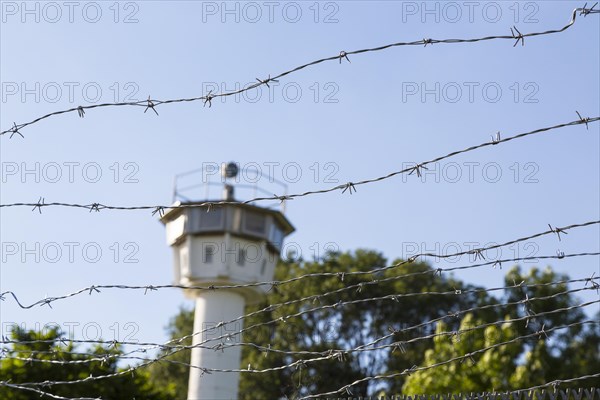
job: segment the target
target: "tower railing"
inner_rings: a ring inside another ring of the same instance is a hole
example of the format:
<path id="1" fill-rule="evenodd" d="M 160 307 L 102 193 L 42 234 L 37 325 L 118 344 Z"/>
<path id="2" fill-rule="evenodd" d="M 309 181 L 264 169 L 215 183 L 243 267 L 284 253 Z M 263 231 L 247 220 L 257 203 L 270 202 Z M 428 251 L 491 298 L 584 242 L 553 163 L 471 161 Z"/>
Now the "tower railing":
<path id="1" fill-rule="evenodd" d="M 217 189 L 216 194 L 213 188 L 223 189 L 227 184 L 236 188 L 235 199 L 241 201 L 252 199 L 261 195 L 268 196 L 278 195 L 287 196 L 288 192 L 288 184 L 258 169 L 250 167 L 238 168 L 234 176 L 229 177 L 223 172 L 228 164 L 221 165 L 221 173 L 215 173 L 214 165 L 194 169 L 174 175 L 172 202 L 181 201 L 188 202 L 221 198 L 221 192 Z M 268 208 L 278 208 L 285 214 L 286 202 L 273 201 L 260 204 Z"/>

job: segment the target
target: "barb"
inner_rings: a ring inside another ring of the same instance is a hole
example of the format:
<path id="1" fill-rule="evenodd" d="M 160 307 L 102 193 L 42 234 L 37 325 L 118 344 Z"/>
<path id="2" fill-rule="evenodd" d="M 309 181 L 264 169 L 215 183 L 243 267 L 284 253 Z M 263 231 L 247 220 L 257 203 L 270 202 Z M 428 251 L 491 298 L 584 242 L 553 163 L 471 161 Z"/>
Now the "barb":
<path id="1" fill-rule="evenodd" d="M 423 163 L 415 165 L 413 168 L 410 169 L 409 175 L 411 175 L 416 172 L 417 177 L 421 177 L 421 169 L 423 169 L 427 170 L 428 168 L 423 165 L 425 163 Z"/>
<path id="2" fill-rule="evenodd" d="M 564 32 L 575 23 L 578 11 L 584 17 L 590 14 L 595 14 L 600 11 L 594 9 L 595 5 L 587 10 L 587 4 L 580 8 L 574 9 L 571 14 L 571 18 L 567 24 L 561 28 L 524 34 L 518 31 L 516 27 L 511 28 L 511 35 L 501 35 L 462 39 L 434 39 L 430 38 L 414 41 L 392 43 L 376 47 L 350 51 L 342 51 L 337 55 L 318 59 L 283 72 L 265 81 L 257 79 L 260 83 L 238 90 L 214 94 L 210 93 L 206 96 L 165 100 L 152 99 L 149 97 L 147 101 L 106 103 L 72 108 L 54 112 L 41 116 L 29 122 L 18 125 L 18 129 L 30 126 L 48 118 L 63 114 L 77 111 L 80 117 L 87 110 L 98 108 L 129 106 L 145 107 L 144 113 L 150 108 L 158 115 L 155 107 L 165 104 L 202 101 L 211 107 L 211 100 L 216 97 L 225 97 L 240 94 L 259 86 L 302 70 L 322 63 L 337 60 L 340 64 L 343 58 L 350 62 L 349 55 L 356 55 L 373 52 L 377 52 L 392 48 L 406 46 L 426 46 L 430 44 L 449 44 L 482 42 L 496 40 L 517 40 L 513 46 L 517 45 L 520 40 L 524 46 L 524 38 L 554 34 Z M 0 132 L 0 136 L 13 132 L 13 128 Z"/>
<path id="3" fill-rule="evenodd" d="M 256 78 L 256 79 L 259 83 L 259 85 L 254 86 L 257 87 L 264 84 L 266 86 L 270 88 L 269 83 L 270 82 L 274 82 L 278 83 L 279 81 L 275 79 L 272 79 L 270 75 L 269 75 L 267 79 L 263 80 Z"/>
<path id="4" fill-rule="evenodd" d="M 591 276 L 591 277 L 586 279 L 585 287 L 589 283 L 596 292 L 600 294 L 600 283 L 599 285 L 596 281 L 595 283 L 595 271 Z"/>
<path id="5" fill-rule="evenodd" d="M 339 55 L 339 62 L 341 65 L 343 59 L 345 58 L 348 62 L 349 63 L 351 63 L 350 58 L 349 60 L 348 55 L 345 51 L 341 51 Z"/>
<path id="6" fill-rule="evenodd" d="M 561 241 L 560 233 L 561 235 L 561 233 L 566 235 L 567 233 L 562 230 L 563 229 L 557 228 L 552 228 L 552 227 L 549 223 L 548 225 L 551 231 L 553 231 L 557 236 L 559 241 Z"/>
<path id="7" fill-rule="evenodd" d="M 513 26 L 510 30 L 511 30 L 512 37 L 516 39 L 516 41 L 513 46 L 514 47 L 516 47 L 518 44 L 520 40 L 523 47 L 524 45 L 524 35 L 515 27 L 517 26 Z M 514 28 L 514 32 L 513 29 L 513 28 Z M 516 32 L 517 34 L 514 33 Z"/>
<path id="8" fill-rule="evenodd" d="M 12 128 L 8 131 L 11 133 L 10 138 L 11 138 L 11 140 L 15 133 L 16 134 L 20 135 L 23 139 L 24 137 L 24 135 L 18 130 L 23 126 L 17 126 L 16 123 L 13 123 L 13 128 Z"/>
<path id="9" fill-rule="evenodd" d="M 42 197 L 40 197 L 38 201 L 34 206 L 32 210 L 33 211 L 35 211 L 35 209 L 39 209 L 38 210 L 41 215 L 42 211 L 41 210 L 44 205 L 45 207 L 45 199 Z"/>
<path id="10" fill-rule="evenodd" d="M 578 125 L 600 121 L 600 117 L 592 117 L 594 118 L 579 119 L 569 122 L 547 127 L 537 129 L 501 139 L 497 141 L 489 142 L 489 141 L 460 150 L 454 151 L 445 155 L 420 163 L 415 166 L 392 172 L 379 177 L 359 181 L 355 181 L 325 189 L 309 191 L 301 193 L 286 195 L 286 200 L 320 194 L 328 193 L 340 190 L 344 193 L 346 191 L 356 191 L 357 186 L 375 183 L 406 173 L 410 175 L 416 172 L 420 177 L 420 169 L 426 169 L 426 165 L 434 163 L 482 148 L 508 142 L 514 140 L 570 126 Z M 281 200 L 281 196 L 274 195 L 270 197 L 256 197 L 252 199 L 241 202 L 227 201 L 203 202 L 173 205 L 112 206 L 99 203 L 88 204 L 68 203 L 56 202 L 43 204 L 46 207 L 65 207 L 89 209 L 95 205 L 103 209 L 112 210 L 128 211 L 139 210 L 153 210 L 155 215 L 157 209 L 168 210 L 172 209 L 193 208 L 203 208 L 221 205 L 242 204 L 248 204 L 263 201 L 268 201 Z M 31 206 L 37 206 L 39 203 L 19 203 L 0 204 L 0 208 Z"/>
<path id="11" fill-rule="evenodd" d="M 212 94 L 212 91 L 208 91 L 210 92 L 205 96 L 204 101 L 204 108 L 208 102 L 209 108 L 213 107 L 212 106 L 212 99 L 217 96 Z"/>
<path id="12" fill-rule="evenodd" d="M 498 144 L 501 140 L 501 138 L 500 131 L 498 131 L 495 136 L 491 136 L 491 141 L 493 145 Z"/>
<path id="13" fill-rule="evenodd" d="M 587 3 L 585 3 L 583 7 L 580 10 L 580 15 L 584 16 L 584 17 L 590 14 L 599 13 L 600 13 L 600 10 L 596 10 L 595 8 L 597 4 L 598 6 L 598 2 L 596 2 L 591 8 L 587 9 Z"/>
<path id="14" fill-rule="evenodd" d="M 156 105 L 154 103 L 150 96 L 148 96 L 147 105 L 146 109 L 144 111 L 145 114 L 148 110 L 148 109 L 152 109 L 158 117 L 158 115 L 159 115 L 155 108 Z"/>

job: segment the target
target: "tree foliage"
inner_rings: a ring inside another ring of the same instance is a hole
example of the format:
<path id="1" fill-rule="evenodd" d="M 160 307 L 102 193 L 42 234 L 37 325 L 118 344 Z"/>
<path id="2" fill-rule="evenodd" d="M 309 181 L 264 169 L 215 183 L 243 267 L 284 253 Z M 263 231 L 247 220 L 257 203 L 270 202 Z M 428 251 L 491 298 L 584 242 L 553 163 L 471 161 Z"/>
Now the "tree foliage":
<path id="1" fill-rule="evenodd" d="M 555 273 L 550 267 L 543 270 L 533 268 L 525 275 L 518 266 L 508 272 L 505 278 L 506 285 L 520 286 L 506 291 L 502 299 L 506 303 L 520 302 L 520 304 L 501 308 L 505 319 L 523 319 L 518 321 L 469 332 L 457 340 L 443 323 L 438 324 L 437 331 L 440 335 L 434 341 L 434 347 L 426 352 L 424 365 L 430 366 L 500 343 L 511 342 L 485 351 L 474 356 L 472 360 L 450 363 L 416 372 L 409 377 L 403 388 L 404 393 L 434 393 L 447 392 L 450 387 L 456 392 L 502 391 L 536 386 L 560 379 L 597 373 L 600 369 L 600 332 L 598 324 L 584 325 L 580 324 L 564 329 L 549 331 L 554 328 L 580 323 L 587 319 L 582 310 L 578 309 L 541 315 L 551 311 L 567 308 L 580 303 L 572 294 L 562 294 L 569 289 L 566 284 L 545 284 L 568 280 L 568 276 Z M 461 330 L 491 321 L 481 319 L 476 320 L 472 314 L 468 314 L 461 320 Z M 600 380 L 594 378 L 561 385 L 563 389 L 568 387 L 599 386 Z M 528 339 L 512 341 L 520 336 L 532 336 Z M 549 297 L 542 300 L 534 300 L 542 297 Z"/>
<path id="2" fill-rule="evenodd" d="M 426 351 L 424 365 L 431 368 L 420 370 L 410 375 L 404 384 L 403 392 L 413 394 L 424 394 L 447 393 L 451 387 L 451 392 L 475 392 L 495 388 L 499 390 L 509 389 L 511 375 L 515 369 L 513 361 L 520 351 L 518 343 L 511 343 L 490 349 L 466 358 L 462 357 L 475 351 L 492 346 L 499 343 L 509 342 L 516 337 L 512 324 L 506 323 L 500 326 L 493 325 L 481 330 L 469 330 L 485 322 L 474 318 L 473 314 L 468 314 L 461 320 L 460 329 L 466 333 L 452 333 L 443 322 L 437 324 L 434 346 Z M 457 362 L 446 362 L 453 359 L 461 359 Z"/>
<path id="3" fill-rule="evenodd" d="M 17 327 L 11 333 L 11 340 L 15 342 L 10 350 L 4 353 L 4 357 L 0 362 L 0 380 L 16 384 L 28 382 L 61 381 L 72 381 L 94 376 L 112 374 L 119 371 L 116 358 L 111 356 L 122 354 L 117 348 L 97 346 L 80 353 L 72 343 L 64 345 L 60 342 L 61 333 L 56 329 L 51 329 L 46 332 L 26 331 Z M 152 385 L 147 372 L 139 370 L 133 375 L 128 373 L 105 380 L 90 381 L 74 384 L 45 386 L 37 388 L 54 395 L 70 398 L 86 397 L 93 398 L 100 397 L 105 400 L 135 399 L 164 400 L 168 399 L 159 389 Z M 7 400 L 22 400 L 39 399 L 40 395 L 33 392 L 25 391 L 3 386 L 0 386 L 0 398 Z M 80 361 L 80 363 L 58 364 L 49 361 Z"/>

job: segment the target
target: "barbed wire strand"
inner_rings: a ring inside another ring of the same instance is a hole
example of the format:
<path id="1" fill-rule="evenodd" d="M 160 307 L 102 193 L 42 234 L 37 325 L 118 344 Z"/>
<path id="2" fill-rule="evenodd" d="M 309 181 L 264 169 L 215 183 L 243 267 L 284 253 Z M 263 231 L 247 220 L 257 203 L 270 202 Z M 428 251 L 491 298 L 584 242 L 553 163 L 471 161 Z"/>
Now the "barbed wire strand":
<path id="1" fill-rule="evenodd" d="M 523 46 L 525 38 L 538 36 L 549 35 L 564 32 L 574 24 L 578 13 L 583 16 L 599 13 L 593 6 L 589 9 L 585 6 L 573 10 L 569 21 L 563 28 L 523 34 L 516 27 L 510 28 L 511 35 L 500 35 L 466 39 L 435 39 L 429 38 L 408 42 L 397 42 L 376 47 L 350 51 L 342 51 L 337 55 L 319 59 L 296 67 L 274 76 L 269 75 L 266 79 L 256 79 L 257 83 L 248 86 L 237 90 L 218 93 L 211 93 L 197 97 L 165 100 L 153 99 L 149 96 L 147 100 L 130 102 L 122 102 L 106 103 L 75 107 L 50 113 L 39 117 L 29 122 L 19 124 L 13 123 L 13 127 L 0 132 L 0 136 L 10 134 L 11 139 L 15 134 L 25 138 L 21 131 L 24 128 L 49 118 L 63 114 L 77 112 L 78 116 L 83 118 L 86 111 L 97 108 L 131 106 L 144 107 L 144 113 L 151 109 L 158 117 L 157 107 L 166 104 L 194 102 L 201 101 L 210 108 L 215 98 L 237 95 L 270 83 L 294 73 L 315 65 L 331 61 L 336 61 L 340 63 L 344 60 L 350 61 L 349 56 L 381 51 L 392 48 L 404 46 L 424 46 L 438 44 L 472 43 L 495 40 L 507 40 L 514 41 L 514 48 L 520 41 Z"/>
<path id="2" fill-rule="evenodd" d="M 501 243 L 449 254 L 421 253 L 413 256 L 406 260 L 384 267 L 380 267 L 365 271 L 310 273 L 279 281 L 275 280 L 244 284 L 228 285 L 191 286 L 179 285 L 92 285 L 66 295 L 44 298 L 28 305 L 23 305 L 16 294 L 11 291 L 0 292 L 0 301 L 5 300 L 5 296 L 10 295 L 22 309 L 29 309 L 39 305 L 49 305 L 56 301 L 70 298 L 85 293 L 91 294 L 100 293 L 100 289 L 119 289 L 144 290 L 145 294 L 149 291 L 154 291 L 166 288 L 173 288 L 210 291 L 222 289 L 237 289 L 264 286 L 278 287 L 309 278 L 339 277 L 342 281 L 347 276 L 369 275 L 378 274 L 407 264 L 414 263 L 417 259 L 427 257 L 442 259 L 448 259 L 465 255 L 473 255 L 476 261 L 479 258 L 485 259 L 484 252 L 497 249 L 551 234 L 560 234 L 573 229 L 600 224 L 600 220 L 574 224 L 560 228 L 553 228 L 549 225 L 549 230 Z M 416 276 L 423 274 L 439 273 L 470 268 L 474 268 L 487 265 L 496 265 L 500 266 L 504 263 L 514 261 L 533 260 L 538 258 L 547 259 L 557 259 L 597 255 L 597 253 L 588 252 L 566 255 L 562 253 L 553 256 L 525 257 L 491 261 L 473 266 L 456 267 L 443 269 L 439 268 L 421 272 L 415 272 L 399 276 L 404 277 Z M 350 289 L 357 287 L 353 285 Z"/>
<path id="3" fill-rule="evenodd" d="M 336 294 L 345 291 L 362 288 L 371 285 L 398 280 L 405 278 L 423 275 L 437 275 L 444 273 L 461 270 L 478 268 L 491 265 L 495 268 L 509 262 L 546 260 L 550 259 L 559 260 L 578 257 L 599 256 L 600 252 L 587 252 L 583 253 L 566 254 L 562 253 L 556 255 L 534 256 L 500 259 L 476 264 L 445 268 L 437 268 L 424 271 L 408 273 L 389 277 L 381 279 L 373 279 L 369 281 L 360 282 L 337 290 L 323 293 L 296 300 L 301 301 L 315 300 L 313 296 L 325 297 L 331 294 Z M 162 289 L 206 290 L 231 289 L 254 286 L 254 284 L 240 285 L 230 285 L 216 286 L 213 288 L 202 286 L 170 285 L 145 285 L 141 286 L 121 285 L 94 285 L 87 287 L 66 295 L 55 297 L 46 297 L 33 303 L 28 306 L 23 306 L 14 292 L 7 291 L 0 294 L 0 300 L 4 300 L 2 296 L 11 295 L 20 308 L 25 309 L 29 309 L 37 305 L 42 306 L 52 302 L 69 298 L 96 290 L 103 289 L 145 290 L 145 296 L 148 291 L 156 291 Z M 345 273 L 318 273 L 302 275 L 302 279 L 318 277 L 350 275 L 354 273 L 367 274 L 374 274 L 381 271 L 356 271 Z M 287 284 L 301 279 L 292 279 L 294 278 L 283 281 L 273 281 L 261 283 L 276 288 L 283 284 Z M 400 262 L 384 268 L 379 268 L 379 270 L 389 270 L 410 263 L 408 262 Z M 270 307 L 280 306 L 275 304 Z"/>
<path id="4" fill-rule="evenodd" d="M 33 207 L 32 211 L 38 210 L 41 215 L 43 207 L 62 207 L 86 209 L 90 211 L 113 210 L 125 211 L 142 210 L 153 210 L 152 214 L 164 215 L 165 210 L 195 208 L 206 208 L 209 212 L 214 206 L 248 204 L 264 201 L 270 201 L 277 200 L 282 202 L 302 197 L 339 191 L 343 193 L 347 191 L 351 194 L 356 191 L 356 186 L 364 185 L 378 182 L 389 179 L 398 175 L 407 173 L 411 176 L 414 172 L 420 178 L 423 169 L 427 169 L 426 166 L 452 157 L 482 148 L 496 145 L 532 135 L 550 131 L 570 126 L 593 123 L 599 121 L 600 117 L 586 117 L 569 122 L 546 127 L 500 139 L 496 139 L 449 153 L 443 156 L 419 163 L 414 166 L 395 171 L 379 177 L 347 183 L 324 189 L 310 191 L 282 196 L 276 195 L 268 197 L 257 197 L 244 201 L 208 201 L 191 203 L 167 205 L 114 206 L 97 203 L 88 204 L 56 202 L 45 203 L 45 197 L 40 197 L 36 203 L 30 203 L 20 202 L 4 204 L 0 204 L 0 208 L 19 207 Z"/>

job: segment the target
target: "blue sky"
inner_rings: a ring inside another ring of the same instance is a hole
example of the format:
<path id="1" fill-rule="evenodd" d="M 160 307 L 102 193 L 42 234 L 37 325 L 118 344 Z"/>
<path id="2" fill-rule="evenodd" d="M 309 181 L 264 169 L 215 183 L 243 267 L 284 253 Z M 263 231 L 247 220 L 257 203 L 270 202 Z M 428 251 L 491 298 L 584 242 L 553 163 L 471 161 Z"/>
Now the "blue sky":
<path id="1" fill-rule="evenodd" d="M 576 111 L 591 117 L 599 115 L 599 16 L 589 15 L 564 33 L 526 39 L 524 47 L 509 41 L 405 47 L 352 56 L 351 61 L 323 63 L 281 79 L 270 94 L 264 89 L 258 102 L 252 95 L 213 101 L 210 109 L 199 102 L 160 106 L 157 115 L 134 107 L 90 109 L 82 120 L 73 113 L 54 117 L 21 130 L 25 137 L 0 138 L 2 164 L 1 203 L 47 201 L 120 205 L 170 204 L 173 175 L 211 163 L 235 160 L 243 166 L 274 166 L 275 178 L 288 181 L 290 194 L 373 177 L 485 141 L 499 130 L 503 137 L 577 119 Z M 21 2 L 2 2 L 1 50 L 1 129 L 56 110 L 97 103 L 152 98 L 164 99 L 199 96 L 215 85 L 229 90 L 318 58 L 399 41 L 507 35 L 514 24 L 523 33 L 560 28 L 569 21 L 573 8 L 584 4 L 560 1 L 520 2 L 432 2 L 358 1 L 274 3 L 271 9 L 263 3 L 152 1 L 77 3 L 71 11 L 61 3 L 27 3 L 31 14 L 24 12 Z M 570 127 L 458 156 L 444 162 L 420 180 L 413 175 L 362 186 L 353 195 L 333 193 L 297 199 L 288 203 L 287 216 L 298 230 L 287 241 L 298 245 L 306 259 L 332 243 L 341 250 L 366 248 L 382 251 L 390 260 L 404 256 L 412 249 L 435 252 L 510 240 L 548 228 L 599 219 L 599 125 L 595 122 L 587 131 L 584 126 Z M 14 290 L 25 304 L 95 284 L 164 284 L 172 282 L 171 254 L 162 225 L 148 211 L 91 213 L 69 208 L 45 208 L 41 215 L 27 207 L 1 210 L 2 260 L 0 290 Z M 163 327 L 181 304 L 191 305 L 177 289 L 168 289 L 149 293 L 109 290 L 23 311 L 11 299 L 0 304 L 2 326 L 16 322 L 31 329 L 51 322 L 73 327 L 76 337 L 93 337 L 97 327 L 105 339 L 161 342 L 167 339 Z M 597 226 L 571 231 L 560 242 L 553 236 L 502 252 L 503 257 L 598 251 L 600 232 Z M 551 262 L 555 269 L 583 279 L 600 272 L 597 257 Z M 504 270 L 485 268 L 459 272 L 456 277 L 483 286 L 501 286 Z M 97 262 L 82 253 L 83 248 L 103 251 Z M 6 253 L 11 243 L 17 245 L 17 255 Z M 24 255 L 38 243 L 39 253 Z M 46 253 L 59 246 L 63 254 Z M 592 291 L 582 298 L 598 298 Z"/>

